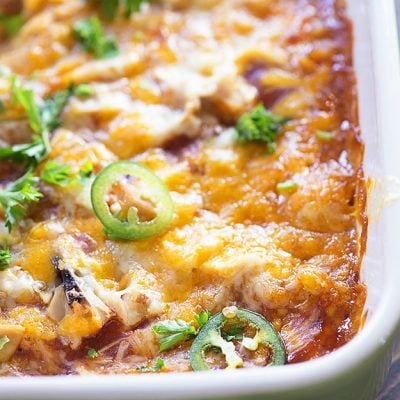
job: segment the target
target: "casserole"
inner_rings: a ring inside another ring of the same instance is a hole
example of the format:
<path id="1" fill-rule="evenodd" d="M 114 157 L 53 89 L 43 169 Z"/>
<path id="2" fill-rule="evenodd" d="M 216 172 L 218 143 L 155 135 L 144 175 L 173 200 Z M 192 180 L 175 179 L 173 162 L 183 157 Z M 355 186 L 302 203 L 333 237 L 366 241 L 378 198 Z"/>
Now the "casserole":
<path id="1" fill-rule="evenodd" d="M 25 384 L 27 390 L 25 395 L 31 398 L 54 398 L 57 390 L 65 379 L 70 379 L 71 384 L 60 394 L 59 398 L 70 398 L 76 394 L 80 398 L 109 398 L 203 398 L 244 396 L 251 395 L 255 398 L 261 398 L 268 394 L 268 398 L 338 398 L 372 398 L 384 374 L 391 337 L 394 333 L 398 312 L 395 308 L 395 283 L 397 276 L 394 269 L 394 247 L 390 248 L 390 229 L 380 223 L 371 227 L 370 240 L 384 228 L 384 248 L 379 248 L 377 240 L 369 248 L 364 268 L 369 291 L 369 299 L 367 305 L 371 310 L 364 329 L 359 334 L 350 344 L 326 357 L 306 363 L 282 368 L 276 367 L 267 374 L 261 370 L 254 370 L 184 376 L 178 375 L 143 377 L 140 380 L 134 377 L 35 378 L 27 378 Z M 371 12 L 374 17 L 373 24 L 377 29 L 374 45 L 374 59 L 377 64 L 377 81 L 386 89 L 383 77 L 392 76 L 385 97 L 392 93 L 391 105 L 398 104 L 395 81 L 398 77 L 396 68 L 397 52 L 395 37 L 393 4 L 387 3 L 378 11 L 378 4 L 371 4 Z M 366 114 L 362 113 L 364 136 L 367 146 L 366 169 L 373 172 L 380 159 L 379 151 L 371 155 L 370 149 L 380 149 L 374 145 L 375 132 L 371 130 L 374 121 L 366 119 L 376 114 L 370 111 Z M 378 115 L 377 126 L 388 133 L 393 125 L 387 124 L 394 121 L 395 112 L 388 107 L 384 108 L 383 95 L 378 91 L 377 99 Z M 385 261 L 384 278 L 390 276 L 390 279 L 381 281 L 381 286 L 373 286 L 380 282 L 372 273 L 375 263 L 383 255 L 392 257 Z M 365 21 L 364 4 L 353 2 L 351 8 L 356 18 L 357 33 L 363 32 L 361 21 Z M 5 378 L 3 382 L 3 396 L 15 396 L 15 379 Z M 385 159 L 383 174 L 391 173 L 391 161 L 396 161 L 393 152 L 389 147 L 384 149 Z M 358 63 L 360 84 L 371 82 L 370 77 L 365 75 L 365 65 Z M 371 93 L 371 87 L 361 90 L 361 111 L 367 110 L 367 102 L 363 102 L 363 93 Z M 383 50 L 393 57 L 393 63 L 380 57 Z M 368 49 L 360 48 L 360 62 L 367 55 Z M 384 287 L 385 297 L 379 299 L 379 293 Z M 384 306 L 392 303 L 391 314 Z M 367 380 L 369 385 L 363 384 Z M 359 37 L 356 42 L 361 42 Z"/>

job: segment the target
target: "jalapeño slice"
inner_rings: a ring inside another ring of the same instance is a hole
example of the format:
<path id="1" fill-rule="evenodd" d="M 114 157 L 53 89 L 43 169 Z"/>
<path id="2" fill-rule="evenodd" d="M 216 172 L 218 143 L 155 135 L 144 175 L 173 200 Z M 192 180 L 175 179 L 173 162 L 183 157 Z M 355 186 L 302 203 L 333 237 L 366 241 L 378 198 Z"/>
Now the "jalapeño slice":
<path id="1" fill-rule="evenodd" d="M 97 217 L 103 225 L 107 235 L 112 239 L 139 240 L 153 236 L 163 231 L 170 223 L 173 217 L 174 209 L 170 194 L 162 180 L 146 167 L 137 163 L 126 161 L 113 163 L 101 171 L 93 182 L 91 189 L 91 200 L 93 209 Z M 139 211 L 148 217 L 144 220 L 140 220 Z M 120 202 L 125 203 L 125 210 L 121 208 Z M 112 191 L 118 186 L 117 192 L 111 195 Z M 140 182 L 140 186 L 135 186 L 135 182 Z"/>
<path id="2" fill-rule="evenodd" d="M 190 357 L 191 365 L 194 371 L 202 371 L 211 369 L 206 361 L 205 353 L 208 349 L 215 348 L 219 348 L 225 357 L 227 369 L 231 369 L 238 368 L 243 366 L 243 361 L 235 349 L 234 343 L 223 338 L 221 330 L 229 320 L 235 318 L 241 323 L 245 324 L 256 330 L 256 335 L 252 338 L 243 337 L 242 342 L 242 346 L 251 351 L 255 351 L 261 343 L 269 349 L 270 353 L 269 365 L 283 365 L 286 361 L 286 353 L 284 345 L 279 335 L 270 323 L 262 316 L 252 311 L 244 309 L 238 309 L 235 307 L 229 307 L 229 311 L 225 312 L 226 309 L 212 317 L 200 331 L 193 343 L 190 350 Z"/>

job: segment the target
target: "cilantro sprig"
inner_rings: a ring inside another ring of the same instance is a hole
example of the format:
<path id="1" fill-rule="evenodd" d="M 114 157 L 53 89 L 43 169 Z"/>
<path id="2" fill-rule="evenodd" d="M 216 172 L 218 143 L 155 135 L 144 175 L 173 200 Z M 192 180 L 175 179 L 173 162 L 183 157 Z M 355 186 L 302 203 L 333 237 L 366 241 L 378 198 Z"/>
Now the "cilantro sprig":
<path id="1" fill-rule="evenodd" d="M 39 113 L 41 121 L 41 131 L 51 132 L 62 125 L 62 121 L 60 119 L 60 115 L 68 101 L 74 94 L 75 88 L 72 84 L 66 89 L 55 92 L 52 96 L 45 98 L 43 103 L 39 107 Z"/>
<path id="2" fill-rule="evenodd" d="M 42 181 L 55 186 L 65 187 L 74 182 L 77 182 L 81 184 L 85 184 L 88 179 L 92 176 L 93 172 L 93 164 L 89 161 L 83 165 L 83 167 L 76 174 L 68 164 L 57 163 L 56 161 L 51 160 L 46 163 L 41 173 L 40 178 Z"/>
<path id="3" fill-rule="evenodd" d="M 0 160 L 9 160 L 15 163 L 22 163 L 26 164 L 28 168 L 34 167 L 38 164 L 46 157 L 50 150 L 49 135 L 52 131 L 61 125 L 60 114 L 71 96 L 75 93 L 75 87 L 71 86 L 64 90 L 59 91 L 52 95 L 47 97 L 40 103 L 32 89 L 24 87 L 15 75 L 11 75 L 10 79 L 12 95 L 14 101 L 22 106 L 27 115 L 30 127 L 36 134 L 34 135 L 31 143 L 21 144 L 0 148 Z"/>
<path id="4" fill-rule="evenodd" d="M 160 345 L 160 352 L 168 350 L 183 342 L 193 338 L 208 321 L 212 314 L 208 311 L 202 310 L 200 313 L 195 315 L 194 318 L 199 327 L 198 331 L 194 326 L 187 322 L 179 319 L 177 320 L 165 320 L 157 323 L 152 326 L 152 330 L 159 336 L 158 341 Z"/>
<path id="5" fill-rule="evenodd" d="M 80 169 L 77 176 L 76 177 L 77 182 L 83 185 L 84 184 L 92 177 L 94 172 L 93 165 L 91 161 L 87 161 Z"/>
<path id="6" fill-rule="evenodd" d="M 161 358 L 157 358 L 156 362 L 154 365 L 150 366 L 144 366 L 137 368 L 137 371 L 140 372 L 144 373 L 151 372 L 158 372 L 164 368 L 165 364 L 163 359 Z"/>
<path id="7" fill-rule="evenodd" d="M 75 36 L 81 46 L 86 52 L 94 54 L 96 58 L 101 59 L 111 58 L 119 54 L 116 42 L 114 37 L 105 35 L 103 28 L 100 21 L 97 17 L 93 16 L 89 18 L 77 21 L 74 25 L 73 30 Z"/>
<path id="8" fill-rule="evenodd" d="M 126 18 L 129 18 L 134 12 L 138 12 L 144 3 L 148 3 L 152 0 L 100 0 L 102 11 L 105 17 L 109 20 L 113 20 L 116 16 L 119 8 L 122 4 L 124 14 Z"/>
<path id="9" fill-rule="evenodd" d="M 159 322 L 152 326 L 152 330 L 159 336 L 160 352 L 170 349 L 174 347 L 181 342 L 192 338 L 196 333 L 195 327 L 188 323 L 182 320 L 167 320 Z"/>
<path id="10" fill-rule="evenodd" d="M 74 88 L 74 94 L 79 97 L 88 97 L 92 96 L 94 91 L 91 85 L 83 83 L 78 85 Z"/>
<path id="11" fill-rule="evenodd" d="M 198 324 L 200 329 L 206 324 L 212 315 L 210 311 L 208 310 L 201 310 L 199 314 L 194 315 L 194 318 Z"/>
<path id="12" fill-rule="evenodd" d="M 94 348 L 90 348 L 89 350 L 88 348 L 87 354 L 88 358 L 93 359 L 95 359 L 99 357 L 100 356 L 99 352 L 95 349 Z"/>
<path id="13" fill-rule="evenodd" d="M 29 124 L 33 131 L 37 133 L 41 133 L 45 130 L 41 119 L 40 110 L 35 94 L 33 90 L 22 85 L 22 84 L 14 73 L 10 78 L 11 89 L 12 97 L 14 103 L 18 103 L 22 106 L 26 113 L 28 117 Z"/>
<path id="14" fill-rule="evenodd" d="M 40 178 L 43 181 L 49 184 L 64 187 L 71 183 L 73 179 L 73 174 L 72 170 L 70 166 L 66 164 L 60 164 L 54 161 L 48 161 L 45 165 L 41 173 Z"/>
<path id="15" fill-rule="evenodd" d="M 120 1 L 118 0 L 100 0 L 100 3 L 102 11 L 104 15 L 108 20 L 112 20 L 116 17 L 118 10 Z"/>
<path id="16" fill-rule="evenodd" d="M 22 15 L 18 14 L 12 15 L 2 15 L 4 14 L 0 15 L 0 25 L 2 26 L 7 37 L 11 37 L 16 35 L 23 25 L 24 25 L 25 21 Z"/>
<path id="17" fill-rule="evenodd" d="M 7 243 L 8 242 L 4 242 L 2 248 L 0 248 L 0 271 L 3 271 L 9 267 L 12 259 L 12 257 L 10 249 Z"/>
<path id="18" fill-rule="evenodd" d="M 27 214 L 27 206 L 32 203 L 38 202 L 42 195 L 37 188 L 37 185 L 39 178 L 33 176 L 31 171 L 29 169 L 28 172 L 0 193 L 0 204 L 4 210 L 5 218 L 5 224 L 9 231 L 11 231 L 12 227 Z"/>
<path id="19" fill-rule="evenodd" d="M 81 94 L 83 85 L 78 85 L 76 86 L 72 84 L 67 88 L 63 90 L 60 90 L 42 100 L 41 102 L 36 98 L 33 90 L 25 87 L 21 84 L 15 75 L 12 75 L 10 79 L 12 93 L 14 101 L 18 102 L 24 109 L 27 114 L 30 126 L 34 132 L 41 134 L 44 132 L 50 133 L 63 124 L 60 119 L 60 115 L 70 98 L 76 94 Z"/>
<path id="20" fill-rule="evenodd" d="M 47 152 L 47 148 L 45 143 L 43 137 L 35 135 L 31 143 L 23 144 L 19 144 L 0 148 L 0 160 L 8 160 L 13 162 L 17 164 L 37 165 L 40 161 L 46 157 Z"/>
<path id="21" fill-rule="evenodd" d="M 38 99 L 32 89 L 25 87 L 12 73 L 10 81 L 13 102 L 20 104 L 26 113 L 30 127 L 35 133 L 31 143 L 12 145 L 0 149 L 0 160 L 6 160 L 25 165 L 28 172 L 0 193 L 0 203 L 5 215 L 5 224 L 10 232 L 12 227 L 27 214 L 27 208 L 31 203 L 38 202 L 42 195 L 37 187 L 38 177 L 33 176 L 32 171 L 40 162 L 46 158 L 50 150 L 49 135 L 52 131 L 61 125 L 60 114 L 71 96 L 75 94 L 76 87 L 72 86 L 66 89 L 57 92 L 43 100 Z M 54 162 L 46 165 L 41 179 L 45 182 L 62 186 L 67 184 L 72 178 L 82 183 L 91 176 L 92 168 L 88 165 L 74 177 L 68 166 L 61 166 Z"/>
<path id="22" fill-rule="evenodd" d="M 267 148 L 269 153 L 274 153 L 276 149 L 276 140 L 281 131 L 283 126 L 288 120 L 287 118 L 273 114 L 273 113 L 265 108 L 263 104 L 259 104 L 254 108 L 240 118 L 236 125 L 236 138 L 240 143 L 244 143 L 256 141 L 267 143 Z"/>

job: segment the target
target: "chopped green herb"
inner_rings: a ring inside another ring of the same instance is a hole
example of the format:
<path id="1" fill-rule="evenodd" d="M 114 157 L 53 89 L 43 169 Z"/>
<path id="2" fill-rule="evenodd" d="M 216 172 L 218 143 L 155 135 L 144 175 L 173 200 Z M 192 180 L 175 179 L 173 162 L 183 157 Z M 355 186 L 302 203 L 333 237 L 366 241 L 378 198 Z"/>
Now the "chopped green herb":
<path id="1" fill-rule="evenodd" d="M 257 141 L 266 143 L 269 153 L 275 152 L 276 148 L 276 142 L 277 137 L 281 132 L 283 126 L 289 119 L 274 114 L 267 110 L 261 103 L 253 109 L 241 117 L 236 125 L 237 140 L 242 143 Z"/>
<path id="2" fill-rule="evenodd" d="M 100 354 L 93 348 L 89 348 L 91 349 L 88 349 L 87 354 L 88 358 L 93 359 L 98 358 Z"/>
<path id="3" fill-rule="evenodd" d="M 59 115 L 69 99 L 73 94 L 73 87 L 59 91 L 45 99 L 42 105 L 37 101 L 33 90 L 26 88 L 20 83 L 15 75 L 12 75 L 10 79 L 12 92 L 14 101 L 18 102 L 24 109 L 27 114 L 30 125 L 33 131 L 37 133 L 50 132 L 61 125 L 61 121 L 59 119 Z"/>
<path id="4" fill-rule="evenodd" d="M 209 319 L 212 315 L 210 311 L 206 310 L 203 310 L 199 312 L 201 313 L 195 315 L 194 317 L 199 326 L 200 329 L 207 323 Z"/>
<path id="5" fill-rule="evenodd" d="M 44 130 L 43 128 L 42 121 L 38 104 L 37 104 L 34 92 L 32 89 L 25 88 L 19 81 L 16 76 L 17 75 L 12 75 L 10 79 L 12 95 L 14 101 L 19 103 L 24 109 L 27 114 L 30 126 L 35 133 L 40 133 Z"/>
<path id="6" fill-rule="evenodd" d="M 108 20 L 112 20 L 116 17 L 119 5 L 119 0 L 100 0 L 103 13 Z"/>
<path id="7" fill-rule="evenodd" d="M 2 249 L 1 247 L 0 250 L 0 271 L 3 271 L 9 267 L 11 262 L 12 258 L 11 252 L 6 241 L 5 243 L 4 241 Z"/>
<path id="8" fill-rule="evenodd" d="M 161 358 L 157 358 L 156 362 L 154 365 L 150 366 L 144 366 L 137 368 L 137 371 L 144 373 L 147 372 L 159 372 L 165 365 L 164 360 Z"/>
<path id="9" fill-rule="evenodd" d="M 287 181 L 279 183 L 276 188 L 279 193 L 284 194 L 291 193 L 297 190 L 298 186 L 298 184 L 292 180 L 287 180 Z"/>
<path id="10" fill-rule="evenodd" d="M 49 184 L 60 186 L 64 187 L 71 183 L 73 179 L 73 173 L 69 165 L 65 164 L 60 164 L 52 160 L 47 162 L 42 171 L 40 176 L 41 180 Z"/>
<path id="11" fill-rule="evenodd" d="M 315 132 L 315 134 L 317 138 L 321 140 L 322 141 L 328 141 L 332 140 L 334 136 L 332 132 L 325 131 L 319 130 Z"/>
<path id="12" fill-rule="evenodd" d="M 46 157 L 50 149 L 49 140 L 49 133 L 62 123 L 59 119 L 59 115 L 68 100 L 73 93 L 73 87 L 58 92 L 47 98 L 39 105 L 35 97 L 33 90 L 25 87 L 21 84 L 15 75 L 10 75 L 10 81 L 13 100 L 19 103 L 24 109 L 27 114 L 30 126 L 35 133 L 39 134 L 33 137 L 33 142 L 26 144 L 22 144 L 5 147 L 0 149 L 0 160 L 9 160 L 14 162 L 27 164 L 28 172 L 12 184 L 5 190 L 0 193 L 0 202 L 5 214 L 5 224 L 10 232 L 15 224 L 27 214 L 27 207 L 30 203 L 38 202 L 42 195 L 36 187 L 39 178 L 33 176 L 31 170 L 35 166 Z M 66 178 L 61 175 L 66 171 L 55 168 L 53 164 L 52 173 L 45 174 L 45 179 L 51 180 L 52 175 L 57 184 L 62 184 Z"/>
<path id="13" fill-rule="evenodd" d="M 27 114 L 30 126 L 34 132 L 38 133 L 39 135 L 34 136 L 31 143 L 21 144 L 5 147 L 0 149 L 0 159 L 6 159 L 18 163 L 25 163 L 29 166 L 35 166 L 47 156 L 50 148 L 48 134 L 61 125 L 59 116 L 70 97 L 73 95 L 74 87 L 59 91 L 45 99 L 42 104 L 39 104 L 32 89 L 25 88 L 17 79 L 13 74 L 10 79 L 13 99 L 21 105 Z"/>
<path id="14" fill-rule="evenodd" d="M 8 37 L 11 37 L 15 35 L 20 30 L 24 23 L 24 19 L 22 15 L 11 15 L 13 16 L 5 15 L 0 15 L 0 24 L 4 29 L 5 32 Z"/>
<path id="15" fill-rule="evenodd" d="M 10 341 L 8 337 L 4 335 L 2 336 L 0 336 L 0 350 L 2 350 L 6 344 Z"/>
<path id="16" fill-rule="evenodd" d="M 55 161 L 51 160 L 46 163 L 40 175 L 40 179 L 45 182 L 52 185 L 64 187 L 68 185 L 73 182 L 77 182 L 83 185 L 92 176 L 93 172 L 93 164 L 89 161 L 84 164 L 77 174 L 73 172 L 70 166 L 66 164 L 60 164 Z"/>
<path id="17" fill-rule="evenodd" d="M 37 188 L 36 185 L 39 179 L 33 176 L 30 170 L 28 172 L 12 184 L 5 190 L 0 192 L 0 204 L 3 208 L 5 215 L 5 224 L 9 231 L 10 231 L 15 224 L 27 214 L 27 206 L 32 203 L 38 202 L 42 195 Z"/>
<path id="18" fill-rule="evenodd" d="M 148 3 L 153 0 L 125 0 L 125 15 L 128 19 L 130 17 L 133 12 L 135 12 L 139 11 L 143 3 Z"/>
<path id="19" fill-rule="evenodd" d="M 93 165 L 91 161 L 89 161 L 85 163 L 79 171 L 78 176 L 78 181 L 80 184 L 84 184 L 92 177 L 93 173 Z"/>
<path id="20" fill-rule="evenodd" d="M 15 163 L 24 163 L 30 166 L 35 166 L 47 155 L 47 151 L 46 146 L 42 137 L 38 136 L 34 136 L 33 141 L 27 144 L 21 144 L 0 148 L 0 160 L 9 160 Z"/>
<path id="21" fill-rule="evenodd" d="M 88 97 L 92 95 L 93 93 L 93 89 L 91 85 L 87 84 L 79 84 L 81 85 L 77 85 L 74 89 L 74 94 L 79 97 Z"/>
<path id="22" fill-rule="evenodd" d="M 55 92 L 52 96 L 47 97 L 44 101 L 39 107 L 39 115 L 40 115 L 42 131 L 51 132 L 63 124 L 59 117 L 63 109 L 70 98 L 74 93 L 74 87 L 70 86 L 69 88 Z"/>
<path id="23" fill-rule="evenodd" d="M 193 326 L 182 320 L 167 320 L 159 322 L 153 325 L 152 329 L 156 334 L 160 336 L 158 340 L 160 345 L 160 351 L 164 351 L 170 349 L 174 347 L 181 342 L 185 341 L 191 338 L 196 334 L 196 330 Z"/>
<path id="24" fill-rule="evenodd" d="M 239 340 L 243 339 L 244 330 L 244 326 L 241 324 L 237 324 L 232 326 L 227 330 L 225 332 L 221 332 L 221 335 L 225 340 L 230 341 L 235 340 Z"/>
<path id="25" fill-rule="evenodd" d="M 88 52 L 94 54 L 96 58 L 101 59 L 115 57 L 118 53 L 117 44 L 116 46 L 115 38 L 111 37 L 106 37 L 100 22 L 98 18 L 94 16 L 90 17 L 92 18 L 81 20 L 75 23 L 73 30 L 75 36 L 80 43 L 83 49 Z"/>
<path id="26" fill-rule="evenodd" d="M 150 2 L 152 0 L 100 0 L 101 6 L 103 13 L 108 20 L 113 20 L 117 16 L 119 7 L 121 3 L 124 5 L 124 14 L 126 18 L 129 18 L 133 12 L 136 12 L 140 10 L 142 4 Z"/>

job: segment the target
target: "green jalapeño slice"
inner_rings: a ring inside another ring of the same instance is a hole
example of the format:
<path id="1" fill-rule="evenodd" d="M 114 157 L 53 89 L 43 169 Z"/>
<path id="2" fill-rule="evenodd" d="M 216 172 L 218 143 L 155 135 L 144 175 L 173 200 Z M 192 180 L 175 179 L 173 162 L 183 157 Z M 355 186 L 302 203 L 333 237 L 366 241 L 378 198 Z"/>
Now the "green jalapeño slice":
<path id="1" fill-rule="evenodd" d="M 237 345 L 244 353 L 249 355 L 263 352 L 263 365 L 283 365 L 286 361 L 286 353 L 284 345 L 279 335 L 270 323 L 262 316 L 252 311 L 244 309 L 239 309 L 235 307 L 226 307 L 223 311 L 217 314 L 208 321 L 199 332 L 192 345 L 190 351 L 190 357 L 191 365 L 194 371 L 200 371 L 212 369 L 209 358 L 206 353 L 213 352 L 218 357 L 224 356 L 224 362 L 227 369 L 239 368 L 244 366 L 244 361 L 237 351 L 234 341 L 238 344 Z M 252 332 L 252 336 L 246 337 L 248 332 Z"/>
<path id="2" fill-rule="evenodd" d="M 146 167 L 137 163 L 126 161 L 122 161 L 111 164 L 100 172 L 94 181 L 91 188 L 91 200 L 93 209 L 97 217 L 103 225 L 106 233 L 111 239 L 139 240 L 153 236 L 163 231 L 172 221 L 174 210 L 173 203 L 169 192 L 162 180 Z"/>

